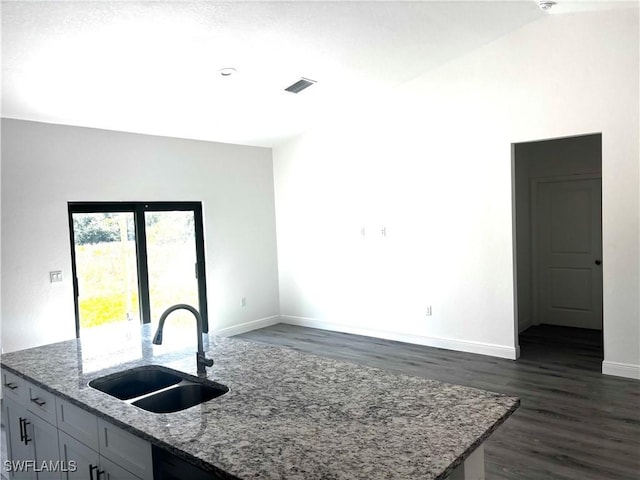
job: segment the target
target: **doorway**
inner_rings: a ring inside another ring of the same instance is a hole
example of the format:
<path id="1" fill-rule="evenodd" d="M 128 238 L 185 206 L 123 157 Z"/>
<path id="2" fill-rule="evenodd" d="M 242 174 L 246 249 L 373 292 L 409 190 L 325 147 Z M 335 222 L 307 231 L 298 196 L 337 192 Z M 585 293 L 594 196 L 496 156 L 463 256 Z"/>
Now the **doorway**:
<path id="1" fill-rule="evenodd" d="M 517 330 L 520 359 L 530 356 L 537 361 L 571 362 L 571 356 L 582 359 L 591 368 L 599 370 L 603 358 L 602 341 L 603 330 L 602 315 L 602 244 L 601 202 L 602 138 L 600 133 L 580 136 L 513 144 L 513 173 L 515 209 L 515 226 Z"/>
<path id="2" fill-rule="evenodd" d="M 200 202 L 181 202 L 83 203 L 73 202 L 68 204 L 74 286 L 76 336 L 99 338 L 107 332 L 135 330 L 135 325 L 156 323 L 166 308 L 177 303 L 184 303 L 197 307 L 202 316 L 204 332 L 208 329 L 202 210 Z M 176 331 L 183 331 L 185 338 L 195 327 L 194 319 L 176 312 L 171 321 Z"/>

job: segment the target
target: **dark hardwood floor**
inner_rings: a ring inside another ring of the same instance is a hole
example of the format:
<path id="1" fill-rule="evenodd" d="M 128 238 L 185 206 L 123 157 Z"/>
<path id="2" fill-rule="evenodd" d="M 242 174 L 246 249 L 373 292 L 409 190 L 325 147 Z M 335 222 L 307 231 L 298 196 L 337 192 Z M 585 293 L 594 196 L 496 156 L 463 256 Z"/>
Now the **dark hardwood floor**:
<path id="1" fill-rule="evenodd" d="M 542 364 L 549 364 L 597 372 L 601 372 L 602 364 L 604 357 L 603 349 L 602 332 L 598 330 L 585 329 L 546 325 L 540 325 L 529 328 L 520 335 L 519 340 L 521 351 L 521 359 Z"/>
<path id="2" fill-rule="evenodd" d="M 485 445 L 486 475 L 488 480 L 551 480 L 555 479 L 592 480 L 640 479 L 640 381 L 601 375 L 602 348 L 599 332 L 546 326 L 533 327 L 520 336 L 521 358 L 515 361 L 421 346 L 374 338 L 280 324 L 237 336 L 242 339 L 288 347 L 300 351 L 374 367 L 502 393 L 520 397 L 521 405 L 514 415 L 492 435 Z"/>

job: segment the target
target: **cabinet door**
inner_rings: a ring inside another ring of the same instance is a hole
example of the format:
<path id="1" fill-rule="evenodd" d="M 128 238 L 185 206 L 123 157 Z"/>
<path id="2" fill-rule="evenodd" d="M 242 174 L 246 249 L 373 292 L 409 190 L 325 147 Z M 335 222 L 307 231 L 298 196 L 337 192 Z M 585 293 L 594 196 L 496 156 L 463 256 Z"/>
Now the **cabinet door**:
<path id="1" fill-rule="evenodd" d="M 33 436 L 34 450 L 37 469 L 37 476 L 38 480 L 61 480 L 60 465 L 60 458 L 58 444 L 58 433 L 57 428 L 37 416 L 30 414 L 31 429 Z"/>
<path id="2" fill-rule="evenodd" d="M 98 419 L 99 433 L 99 448 L 100 454 L 144 480 L 153 480 L 153 466 L 150 443 L 101 419 Z"/>
<path id="3" fill-rule="evenodd" d="M 58 431 L 59 439 L 60 457 L 66 467 L 66 471 L 62 473 L 63 480 L 72 480 L 76 479 L 85 480 L 92 478 L 96 480 L 96 471 L 99 464 L 99 454 L 95 451 L 62 431 Z"/>
<path id="4" fill-rule="evenodd" d="M 97 417 L 93 414 L 64 400 L 56 399 L 57 422 L 58 428 L 96 451 L 99 451 L 98 436 L 98 428 Z"/>
<path id="5" fill-rule="evenodd" d="M 106 458 L 101 456 L 100 459 L 100 468 L 101 472 L 105 472 L 99 477 L 99 480 L 133 480 L 138 478 L 128 471 L 117 465 Z"/>
<path id="6" fill-rule="evenodd" d="M 5 424 L 7 431 L 8 454 L 10 462 L 9 465 L 3 465 L 5 474 L 9 476 L 9 478 L 18 480 L 27 479 L 31 480 L 36 478 L 34 464 L 33 439 L 27 417 L 27 412 L 25 408 L 17 404 L 9 398 L 3 398 L 3 413 L 5 417 Z"/>

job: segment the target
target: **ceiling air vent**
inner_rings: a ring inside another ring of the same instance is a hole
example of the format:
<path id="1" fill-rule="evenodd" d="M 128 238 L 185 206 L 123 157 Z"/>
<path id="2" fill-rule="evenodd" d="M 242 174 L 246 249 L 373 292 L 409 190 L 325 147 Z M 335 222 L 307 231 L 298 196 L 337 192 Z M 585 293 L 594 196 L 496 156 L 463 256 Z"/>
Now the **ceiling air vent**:
<path id="1" fill-rule="evenodd" d="M 316 81 L 304 78 L 301 78 L 300 80 L 294 83 L 284 90 L 292 93 L 296 93 L 296 94 L 312 85 L 316 83 Z"/>

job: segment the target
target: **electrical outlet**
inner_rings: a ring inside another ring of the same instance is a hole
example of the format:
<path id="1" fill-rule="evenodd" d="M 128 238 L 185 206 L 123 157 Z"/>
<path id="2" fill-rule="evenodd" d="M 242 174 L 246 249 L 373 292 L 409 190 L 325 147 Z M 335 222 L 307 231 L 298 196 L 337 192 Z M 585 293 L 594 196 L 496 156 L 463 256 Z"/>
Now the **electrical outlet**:
<path id="1" fill-rule="evenodd" d="M 427 306 L 426 311 L 426 316 L 432 316 L 432 308 L 429 304 L 429 306 Z"/>
<path id="2" fill-rule="evenodd" d="M 50 276 L 50 283 L 55 283 L 62 282 L 63 279 L 62 275 L 62 271 L 51 271 L 49 272 Z"/>

